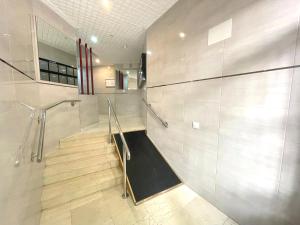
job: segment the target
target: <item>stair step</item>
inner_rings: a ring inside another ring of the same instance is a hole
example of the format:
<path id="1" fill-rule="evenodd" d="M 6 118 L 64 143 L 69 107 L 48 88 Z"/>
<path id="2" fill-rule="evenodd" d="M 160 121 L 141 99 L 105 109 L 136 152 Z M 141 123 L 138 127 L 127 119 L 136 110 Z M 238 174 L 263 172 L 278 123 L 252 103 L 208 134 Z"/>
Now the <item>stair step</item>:
<path id="1" fill-rule="evenodd" d="M 73 136 L 61 139 L 60 142 L 65 142 L 65 143 L 74 141 L 79 140 L 84 140 L 89 139 L 100 138 L 105 136 L 108 137 L 108 132 L 94 132 L 88 133 L 88 132 L 86 133 L 82 133 L 74 135 Z"/>
<path id="2" fill-rule="evenodd" d="M 105 137 L 97 138 L 82 140 L 76 140 L 68 142 L 60 142 L 60 148 L 65 148 L 76 147 L 88 145 L 95 145 L 99 144 L 106 143 L 108 142 L 108 138 L 107 136 L 103 136 Z"/>
<path id="3" fill-rule="evenodd" d="M 49 209 L 66 203 L 74 200 L 97 192 L 117 185 L 121 183 L 122 177 L 122 171 L 118 168 L 113 168 L 98 172 L 85 175 L 61 182 L 53 184 L 48 185 L 43 187 L 42 200 L 42 209 Z"/>
<path id="4" fill-rule="evenodd" d="M 84 175 L 101 171 L 111 168 L 118 167 L 119 163 L 116 153 L 110 153 L 110 154 L 86 157 L 87 158 L 80 158 L 80 160 L 68 161 L 62 161 L 62 163 L 53 164 L 46 167 L 44 171 L 44 180 L 43 178 L 44 185 L 47 185 L 73 178 L 82 176 Z"/>
<path id="5" fill-rule="evenodd" d="M 79 160 L 88 158 L 93 157 L 101 156 L 113 153 L 114 151 L 115 153 L 115 147 L 111 147 L 107 148 L 104 148 L 93 150 L 81 152 L 61 152 L 59 149 L 58 152 L 53 152 L 54 156 L 47 158 L 46 159 L 46 166 L 50 166 L 56 164 L 62 163 L 66 163 Z"/>
<path id="6" fill-rule="evenodd" d="M 71 212 L 72 210 L 87 204 L 93 201 L 103 198 L 103 195 L 101 191 L 82 197 L 67 203 L 54 208 L 48 209 L 43 210 L 41 216 L 40 225 L 71 225 Z"/>
<path id="7" fill-rule="evenodd" d="M 93 145 L 89 146 L 89 145 L 79 147 L 65 148 L 61 148 L 56 150 L 49 153 L 45 156 L 47 160 L 58 157 L 80 153 L 88 154 L 88 152 L 96 152 L 98 151 L 99 153 L 106 154 L 111 152 L 115 150 L 115 145 L 105 143 L 107 144 L 97 145 Z"/>

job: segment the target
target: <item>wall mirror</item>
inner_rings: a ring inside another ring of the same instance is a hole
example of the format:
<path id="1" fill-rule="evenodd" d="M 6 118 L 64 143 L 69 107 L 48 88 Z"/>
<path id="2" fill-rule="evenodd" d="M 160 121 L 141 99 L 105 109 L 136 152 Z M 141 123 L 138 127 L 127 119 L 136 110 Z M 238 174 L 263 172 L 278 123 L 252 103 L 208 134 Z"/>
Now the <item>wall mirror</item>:
<path id="1" fill-rule="evenodd" d="M 67 36 L 62 32 L 58 30 L 54 27 L 42 19 L 38 18 L 36 20 L 37 38 L 38 52 L 39 62 L 40 76 L 40 80 L 46 82 L 51 82 L 69 85 L 77 86 L 78 83 L 77 76 L 76 45 L 76 41 Z"/>

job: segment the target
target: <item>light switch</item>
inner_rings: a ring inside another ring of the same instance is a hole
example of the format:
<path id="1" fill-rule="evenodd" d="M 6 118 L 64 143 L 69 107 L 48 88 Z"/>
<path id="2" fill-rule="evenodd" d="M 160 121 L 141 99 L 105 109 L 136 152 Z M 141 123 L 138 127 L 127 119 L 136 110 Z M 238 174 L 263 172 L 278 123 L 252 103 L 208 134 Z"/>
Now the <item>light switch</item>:
<path id="1" fill-rule="evenodd" d="M 193 121 L 192 124 L 192 128 L 195 129 L 200 129 L 200 123 L 196 121 Z"/>

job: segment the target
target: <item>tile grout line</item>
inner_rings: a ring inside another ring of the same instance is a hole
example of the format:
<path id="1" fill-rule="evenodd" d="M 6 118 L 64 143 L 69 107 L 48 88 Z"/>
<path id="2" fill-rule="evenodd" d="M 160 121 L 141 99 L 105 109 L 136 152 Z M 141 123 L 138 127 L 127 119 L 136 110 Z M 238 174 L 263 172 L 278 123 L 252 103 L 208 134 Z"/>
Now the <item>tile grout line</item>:
<path id="1" fill-rule="evenodd" d="M 287 108 L 285 124 L 284 133 L 283 147 L 281 156 L 281 160 L 279 168 L 279 172 L 277 188 L 277 193 L 281 192 L 280 191 L 282 176 L 284 159 L 285 155 L 286 147 L 286 142 L 287 130 L 290 112 L 291 104 L 291 99 L 293 88 L 294 79 L 295 73 L 295 69 L 297 68 L 294 68 L 292 72 L 291 80 L 289 97 L 288 102 L 288 106 Z M 300 15 L 298 18 L 298 28 L 296 37 L 296 41 L 294 55 L 294 61 L 293 63 L 295 66 L 296 62 L 297 50 L 299 33 L 300 23 Z"/>

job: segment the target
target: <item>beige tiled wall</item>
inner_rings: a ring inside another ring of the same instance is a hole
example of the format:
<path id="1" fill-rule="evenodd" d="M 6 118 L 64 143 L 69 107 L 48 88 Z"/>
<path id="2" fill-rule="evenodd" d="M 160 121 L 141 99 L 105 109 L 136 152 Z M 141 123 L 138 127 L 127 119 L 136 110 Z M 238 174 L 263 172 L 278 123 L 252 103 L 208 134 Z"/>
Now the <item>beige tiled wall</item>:
<path id="1" fill-rule="evenodd" d="M 299 69 L 289 68 L 265 72 L 260 71 L 299 65 L 299 28 L 300 2 L 296 0 L 279 1 L 255 0 L 227 0 L 213 1 L 181 0 L 176 4 L 147 31 L 147 48 L 152 54 L 148 56 L 147 98 L 154 108 L 169 124 L 169 128 L 165 128 L 148 113 L 147 118 L 147 133 L 185 183 L 241 224 L 248 225 L 295 225 L 299 223 L 300 197 L 299 170 L 300 166 L 299 135 Z M 212 45 L 208 45 L 208 30 L 228 19 L 232 19 L 232 37 Z M 198 80 L 243 73 L 248 75 L 208 80 Z M 200 122 L 200 129 L 192 129 L 192 121 Z M 186 36 L 183 40 L 179 36 L 179 32 L 184 32 Z"/>
<path id="2" fill-rule="evenodd" d="M 31 152 L 36 152 L 38 131 L 37 122 L 37 114 L 34 119 L 33 126 L 30 133 L 24 153 L 24 158 L 18 167 L 14 166 L 17 151 L 22 143 L 23 135 L 27 133 L 26 126 L 29 121 L 30 111 L 25 107 L 20 105 L 18 102 L 23 102 L 29 105 L 39 108 L 58 101 L 66 99 L 78 99 L 78 90 L 75 88 L 38 83 L 28 78 L 16 71 L 1 62 L 0 65 L 0 178 L 1 182 L 0 189 L 0 211 L 1 225 L 39 225 L 41 207 L 40 202 L 42 182 L 42 175 L 44 167 L 44 163 L 30 162 Z M 33 53 L 30 18 L 32 14 L 32 1 L 28 0 L 2 0 L 0 3 L 0 10 L 1 14 L 0 23 L 0 57 L 34 78 Z M 93 111 L 93 108 L 85 107 L 84 112 L 79 110 L 79 103 L 73 107 L 68 104 L 64 104 L 53 109 L 47 112 L 47 117 L 44 148 L 46 152 L 56 147 L 60 138 L 79 132 L 81 127 L 86 125 L 80 122 L 85 120 L 86 111 Z M 87 104 L 86 99 L 82 98 L 82 105 Z M 84 118 L 79 118 L 81 113 Z"/>

